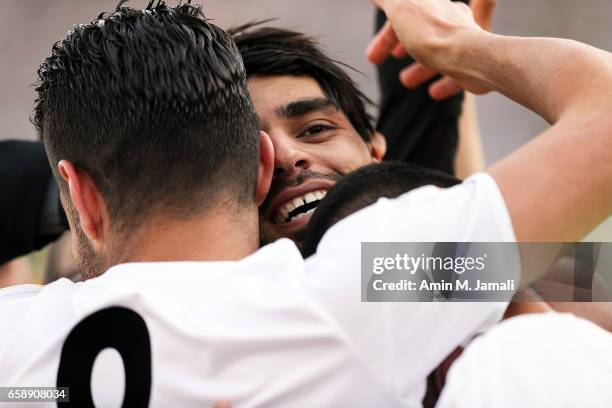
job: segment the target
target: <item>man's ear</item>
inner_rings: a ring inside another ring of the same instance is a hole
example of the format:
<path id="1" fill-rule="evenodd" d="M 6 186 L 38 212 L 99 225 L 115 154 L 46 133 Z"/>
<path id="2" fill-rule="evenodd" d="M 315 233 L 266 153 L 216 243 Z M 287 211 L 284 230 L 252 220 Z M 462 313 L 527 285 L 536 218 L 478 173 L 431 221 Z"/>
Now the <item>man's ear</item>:
<path id="1" fill-rule="evenodd" d="M 94 248 L 101 246 L 100 243 L 104 240 L 108 221 L 108 217 L 104 200 L 90 175 L 85 171 L 76 169 L 72 163 L 66 160 L 63 160 L 58 163 L 58 169 L 60 174 L 68 184 L 69 192 L 73 207 L 78 215 L 81 228 L 84 233 L 94 246 Z"/>
<path id="2" fill-rule="evenodd" d="M 259 207 L 263 203 L 269 191 L 271 185 L 274 169 L 274 151 L 273 144 L 269 135 L 261 130 L 260 135 L 260 160 L 256 191 L 256 202 Z"/>
<path id="3" fill-rule="evenodd" d="M 373 134 L 369 143 L 370 152 L 372 157 L 373 161 L 377 163 L 382 161 L 386 153 L 387 149 L 387 145 L 386 140 L 383 134 L 377 131 L 373 133 Z"/>

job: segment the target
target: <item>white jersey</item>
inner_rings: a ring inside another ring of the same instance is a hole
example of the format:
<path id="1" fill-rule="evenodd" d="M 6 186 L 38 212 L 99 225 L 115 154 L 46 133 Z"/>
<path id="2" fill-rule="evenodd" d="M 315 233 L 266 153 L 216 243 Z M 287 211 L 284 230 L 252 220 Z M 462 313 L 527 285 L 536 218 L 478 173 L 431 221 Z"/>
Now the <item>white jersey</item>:
<path id="1" fill-rule="evenodd" d="M 473 341 L 450 368 L 444 388 L 436 408 L 486 408 L 490 407 L 509 408 L 574 408 L 578 407 L 593 408 L 612 408 L 612 334 L 590 322 L 570 314 L 552 313 L 521 315 L 504 321 Z"/>
<path id="2" fill-rule="evenodd" d="M 120 406 L 124 395 L 128 402 L 149 400 L 151 407 L 208 407 L 213 401 L 228 400 L 236 407 L 271 406 L 294 407 L 336 406 L 369 407 L 420 407 L 427 375 L 457 346 L 499 321 L 507 303 L 361 303 L 360 246 L 362 241 L 428 242 L 435 241 L 475 241 L 510 242 L 515 240 L 509 216 L 498 188 L 491 177 L 482 173 L 449 190 L 426 186 L 393 200 L 383 199 L 345 219 L 328 231 L 314 256 L 304 261 L 292 241 L 282 239 L 237 262 L 128 263 L 115 266 L 99 277 L 78 284 L 62 279 L 44 287 L 24 286 L 0 290 L 0 386 L 52 386 L 77 383 L 82 385 L 70 391 L 71 398 L 89 398 L 89 378 L 95 406 Z"/>

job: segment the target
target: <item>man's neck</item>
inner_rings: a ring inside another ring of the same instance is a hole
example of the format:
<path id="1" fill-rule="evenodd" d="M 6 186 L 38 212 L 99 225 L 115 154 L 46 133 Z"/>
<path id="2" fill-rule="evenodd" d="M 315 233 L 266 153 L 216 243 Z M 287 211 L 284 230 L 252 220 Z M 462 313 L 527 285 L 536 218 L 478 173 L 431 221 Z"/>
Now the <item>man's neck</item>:
<path id="1" fill-rule="evenodd" d="M 209 216 L 187 220 L 180 220 L 158 219 L 148 222 L 146 227 L 140 228 L 134 235 L 126 237 L 120 251 L 112 251 L 121 255 L 111 260 L 112 264 L 131 262 L 161 262 L 184 261 L 228 261 L 241 259 L 251 254 L 257 250 L 259 245 L 257 216 L 229 217 L 225 214 L 221 216 Z"/>

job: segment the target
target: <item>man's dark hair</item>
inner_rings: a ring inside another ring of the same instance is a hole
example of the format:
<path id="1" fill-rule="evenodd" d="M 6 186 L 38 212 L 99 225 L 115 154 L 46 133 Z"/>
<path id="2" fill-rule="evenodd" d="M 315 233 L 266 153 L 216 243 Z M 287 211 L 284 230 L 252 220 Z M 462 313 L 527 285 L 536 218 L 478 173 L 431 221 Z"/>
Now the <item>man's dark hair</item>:
<path id="1" fill-rule="evenodd" d="M 415 165 L 396 162 L 386 162 L 362 167 L 346 176 L 336 183 L 319 204 L 310 221 L 307 228 L 301 250 L 304 258 L 314 254 L 321 239 L 327 230 L 342 219 L 374 203 L 381 197 L 394 198 L 414 189 L 424 186 L 429 185 L 445 188 L 460 184 L 459 180 L 447 174 Z"/>
<path id="2" fill-rule="evenodd" d="M 374 131 L 373 118 L 368 114 L 366 107 L 372 104 L 369 98 L 362 93 L 352 79 L 341 67 L 351 67 L 338 61 L 333 60 L 323 53 L 320 44 L 313 38 L 301 33 L 279 28 L 267 27 L 259 27 L 270 20 L 250 23 L 229 30 L 241 53 L 248 76 L 259 75 L 265 76 L 272 75 L 309 76 L 316 80 L 331 103 L 345 114 L 358 133 L 365 141 L 369 141 Z"/>
<path id="3" fill-rule="evenodd" d="M 200 7 L 188 3 L 169 8 L 163 1 L 151 1 L 143 11 L 123 6 L 124 0 L 113 13 L 103 13 L 89 24 L 75 26 L 65 39 L 56 43 L 38 71 L 37 98 L 33 121 L 43 138 L 52 167 L 63 189 L 67 187 L 57 173 L 56 163 L 63 158 L 90 174 L 106 201 L 111 215 L 121 225 L 131 225 L 154 211 L 162 211 L 169 217 L 185 218 L 224 199 L 240 208 L 254 197 L 259 159 L 259 127 L 258 118 L 246 85 L 246 73 L 238 50 L 229 34 L 206 21 Z"/>

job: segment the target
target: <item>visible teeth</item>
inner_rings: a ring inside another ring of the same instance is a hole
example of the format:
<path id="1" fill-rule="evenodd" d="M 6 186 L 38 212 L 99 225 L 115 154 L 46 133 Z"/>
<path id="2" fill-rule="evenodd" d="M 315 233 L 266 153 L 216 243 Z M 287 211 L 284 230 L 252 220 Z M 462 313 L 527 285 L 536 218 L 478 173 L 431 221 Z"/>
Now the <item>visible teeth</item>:
<path id="1" fill-rule="evenodd" d="M 285 207 L 286 208 L 281 209 L 279 212 L 282 217 L 283 221 L 284 220 L 287 218 L 290 211 Z"/>
<path id="2" fill-rule="evenodd" d="M 312 214 L 315 210 L 316 209 L 312 209 L 304 213 L 300 213 L 291 218 L 291 221 L 299 220 L 307 216 L 308 215 Z"/>
<path id="3" fill-rule="evenodd" d="M 305 196 L 305 201 L 306 203 L 310 203 L 316 201 L 317 199 L 315 195 L 316 194 L 311 193 L 307 193 Z"/>
<path id="4" fill-rule="evenodd" d="M 291 204 L 294 206 L 294 209 L 299 207 L 305 204 L 305 203 L 302 197 L 298 197 L 293 200 Z"/>
<path id="5" fill-rule="evenodd" d="M 313 209 L 309 210 L 308 212 L 299 214 L 293 217 L 288 221 L 289 214 L 297 208 L 302 206 L 308 203 L 311 203 L 323 199 L 328 192 L 324 190 L 320 190 L 305 194 L 304 196 L 295 198 L 291 202 L 287 203 L 282 207 L 278 210 L 277 214 L 274 219 L 274 222 L 279 223 L 283 223 L 299 219 L 306 215 L 310 214 L 315 211 Z"/>

